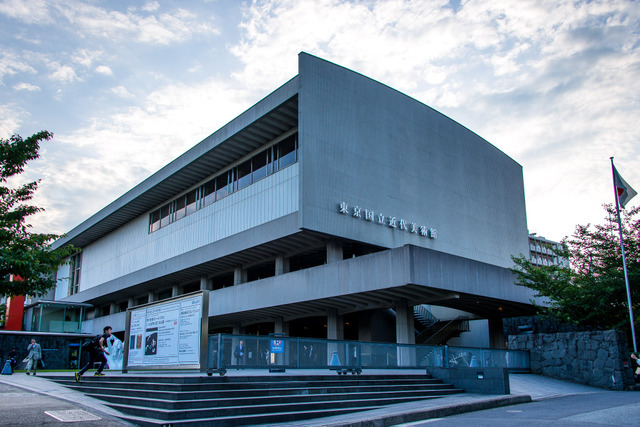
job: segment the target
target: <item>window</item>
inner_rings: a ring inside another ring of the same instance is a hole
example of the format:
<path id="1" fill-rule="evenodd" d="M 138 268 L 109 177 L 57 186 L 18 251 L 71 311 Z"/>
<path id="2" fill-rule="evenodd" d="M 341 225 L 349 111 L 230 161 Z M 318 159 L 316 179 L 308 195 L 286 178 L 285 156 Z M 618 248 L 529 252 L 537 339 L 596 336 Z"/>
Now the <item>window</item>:
<path id="1" fill-rule="evenodd" d="M 175 200 L 175 208 L 174 221 L 182 218 L 187 215 L 186 214 L 186 196 L 183 196 Z"/>
<path id="2" fill-rule="evenodd" d="M 229 194 L 229 188 L 228 177 L 229 173 L 225 173 L 220 176 L 216 178 L 216 200 L 219 200 Z"/>
<path id="3" fill-rule="evenodd" d="M 216 180 L 214 179 L 204 184 L 203 189 L 203 201 L 202 206 L 206 206 L 212 203 L 216 200 Z"/>
<path id="4" fill-rule="evenodd" d="M 163 227 L 167 225 L 171 222 L 171 204 L 167 204 L 160 209 L 160 227 Z"/>
<path id="5" fill-rule="evenodd" d="M 160 209 L 157 210 L 151 213 L 150 218 L 150 232 L 154 232 L 160 228 Z"/>
<path id="6" fill-rule="evenodd" d="M 79 290 L 82 254 L 81 252 L 74 255 L 70 258 L 70 268 L 69 289 L 68 294 L 71 295 L 76 294 Z"/>
<path id="7" fill-rule="evenodd" d="M 186 214 L 188 215 L 196 211 L 197 209 L 197 199 L 198 189 L 197 189 L 187 193 L 186 198 Z"/>
<path id="8" fill-rule="evenodd" d="M 274 173 L 298 161 L 297 153 L 298 149 L 297 132 L 276 144 L 256 154 L 251 158 L 223 173 L 184 195 L 172 201 L 150 213 L 149 224 L 149 234 L 161 228 L 225 197 L 230 194 Z"/>
<path id="9" fill-rule="evenodd" d="M 296 162 L 296 135 L 292 135 L 283 141 L 278 144 L 279 156 L 278 169 L 282 169 Z"/>
<path id="10" fill-rule="evenodd" d="M 270 157 L 270 149 L 262 152 L 256 155 L 252 158 L 253 166 L 252 181 L 255 182 L 267 176 L 267 164 Z"/>
<path id="11" fill-rule="evenodd" d="M 251 159 L 241 164 L 237 167 L 237 185 L 236 189 L 240 189 L 245 187 L 251 184 Z"/>

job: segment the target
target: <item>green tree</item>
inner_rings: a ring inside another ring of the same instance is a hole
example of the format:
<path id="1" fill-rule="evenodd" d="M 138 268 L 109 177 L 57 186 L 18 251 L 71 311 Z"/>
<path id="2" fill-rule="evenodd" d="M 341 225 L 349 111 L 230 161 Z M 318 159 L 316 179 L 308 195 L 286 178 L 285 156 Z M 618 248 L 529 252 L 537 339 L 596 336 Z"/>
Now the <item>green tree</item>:
<path id="1" fill-rule="evenodd" d="M 516 284 L 533 289 L 549 306 L 539 306 L 541 313 L 549 314 L 561 321 L 575 323 L 585 326 L 630 331 L 630 322 L 616 211 L 612 205 L 608 204 L 603 206 L 607 214 L 603 225 L 578 225 L 572 236 L 562 240 L 563 248 L 556 251 L 556 255 L 568 260 L 571 266 L 534 266 L 524 255 L 514 259 L 515 267 L 511 269 L 516 275 Z M 640 207 L 621 211 L 626 261 L 635 319 L 640 313 L 640 219 L 638 215 Z"/>
<path id="2" fill-rule="evenodd" d="M 31 225 L 26 221 L 29 217 L 43 210 L 42 208 L 28 204 L 37 188 L 39 181 L 30 182 L 15 188 L 8 188 L 8 179 L 22 173 L 28 161 L 39 158 L 40 141 L 52 139 L 53 133 L 42 131 L 24 139 L 15 134 L 8 139 L 0 139 L 0 295 L 29 295 L 40 296 L 56 285 L 53 274 L 66 257 L 75 250 L 71 247 L 53 250 L 50 245 L 59 235 L 35 233 L 31 231 Z M 9 281 L 9 274 L 20 276 L 24 281 Z"/>

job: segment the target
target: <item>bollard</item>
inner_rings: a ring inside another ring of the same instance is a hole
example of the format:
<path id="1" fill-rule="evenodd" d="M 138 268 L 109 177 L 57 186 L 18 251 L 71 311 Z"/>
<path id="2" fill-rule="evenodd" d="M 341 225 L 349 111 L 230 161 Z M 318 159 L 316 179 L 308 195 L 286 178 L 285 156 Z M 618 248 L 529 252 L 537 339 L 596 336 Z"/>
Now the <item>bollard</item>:
<path id="1" fill-rule="evenodd" d="M 1 373 L 3 375 L 12 375 L 12 369 L 10 360 L 7 360 L 5 364 Z"/>

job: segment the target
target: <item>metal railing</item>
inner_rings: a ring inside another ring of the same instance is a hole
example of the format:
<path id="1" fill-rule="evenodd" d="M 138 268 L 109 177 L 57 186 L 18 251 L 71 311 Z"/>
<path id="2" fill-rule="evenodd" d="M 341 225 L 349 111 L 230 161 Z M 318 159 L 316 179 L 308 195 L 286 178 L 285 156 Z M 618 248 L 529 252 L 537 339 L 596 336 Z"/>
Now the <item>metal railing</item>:
<path id="1" fill-rule="evenodd" d="M 268 369 L 272 371 L 291 369 L 324 369 L 359 372 L 365 369 L 417 369 L 433 367 L 503 367 L 513 371 L 530 371 L 529 352 L 495 349 L 470 348 L 352 341 L 329 340 L 306 338 L 219 334 L 208 336 L 207 353 L 207 372 L 218 372 L 223 374 L 230 369 Z"/>

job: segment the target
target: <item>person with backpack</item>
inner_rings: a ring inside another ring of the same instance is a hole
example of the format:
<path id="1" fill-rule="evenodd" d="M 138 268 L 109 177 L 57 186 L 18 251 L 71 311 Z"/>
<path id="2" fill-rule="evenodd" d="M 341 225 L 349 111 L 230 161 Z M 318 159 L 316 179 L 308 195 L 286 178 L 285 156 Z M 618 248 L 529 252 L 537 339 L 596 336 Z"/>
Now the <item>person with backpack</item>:
<path id="1" fill-rule="evenodd" d="M 93 346 L 87 349 L 90 356 L 89 362 L 78 372 L 74 374 L 76 382 L 80 382 L 80 379 L 85 372 L 96 362 L 100 362 L 100 366 L 94 376 L 105 376 L 102 372 L 108 362 L 105 356 L 111 354 L 107 351 L 106 344 L 107 344 L 106 340 L 111 336 L 112 328 L 109 326 L 105 326 L 102 335 L 98 335 L 93 341 Z"/>

